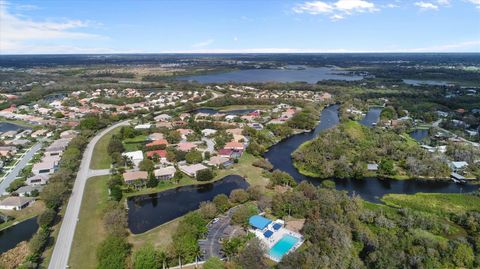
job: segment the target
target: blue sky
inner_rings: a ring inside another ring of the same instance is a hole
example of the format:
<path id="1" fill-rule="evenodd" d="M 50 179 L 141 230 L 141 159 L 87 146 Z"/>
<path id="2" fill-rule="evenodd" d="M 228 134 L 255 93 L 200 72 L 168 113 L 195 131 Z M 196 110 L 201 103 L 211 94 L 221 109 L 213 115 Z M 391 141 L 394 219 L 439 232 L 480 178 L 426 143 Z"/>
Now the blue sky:
<path id="1" fill-rule="evenodd" d="M 162 1 L 90 0 L 24 1 L 0 0 L 0 54 L 49 53 L 151 53 L 174 52 L 480 52 L 480 0 L 384 0 L 380 1 L 368 0 L 278 1 L 246 0 L 212 1 L 192 0 Z"/>

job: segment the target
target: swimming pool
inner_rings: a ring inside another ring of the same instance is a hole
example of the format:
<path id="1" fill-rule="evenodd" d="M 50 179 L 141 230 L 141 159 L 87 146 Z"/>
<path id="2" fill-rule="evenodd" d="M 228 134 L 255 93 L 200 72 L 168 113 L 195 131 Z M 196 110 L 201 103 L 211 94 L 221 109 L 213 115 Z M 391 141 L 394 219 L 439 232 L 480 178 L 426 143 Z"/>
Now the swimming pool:
<path id="1" fill-rule="evenodd" d="M 285 235 L 270 249 L 269 254 L 275 261 L 280 261 L 282 258 L 300 239 L 296 237 L 289 235 Z"/>

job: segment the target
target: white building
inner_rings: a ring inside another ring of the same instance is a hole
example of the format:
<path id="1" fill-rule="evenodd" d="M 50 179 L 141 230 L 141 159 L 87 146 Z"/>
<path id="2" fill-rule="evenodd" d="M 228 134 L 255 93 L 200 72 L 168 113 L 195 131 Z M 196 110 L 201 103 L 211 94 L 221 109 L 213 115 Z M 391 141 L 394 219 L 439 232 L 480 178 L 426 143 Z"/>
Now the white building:
<path id="1" fill-rule="evenodd" d="M 128 152 L 122 153 L 122 156 L 126 156 L 137 168 L 139 164 L 142 160 L 143 162 L 143 152 L 139 150 L 139 151 Z"/>

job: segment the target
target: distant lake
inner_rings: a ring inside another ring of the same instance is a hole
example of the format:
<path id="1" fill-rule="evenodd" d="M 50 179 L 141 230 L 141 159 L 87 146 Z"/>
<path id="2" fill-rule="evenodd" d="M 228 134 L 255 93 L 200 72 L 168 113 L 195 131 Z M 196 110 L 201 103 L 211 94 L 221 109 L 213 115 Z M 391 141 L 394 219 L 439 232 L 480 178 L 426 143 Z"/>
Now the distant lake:
<path id="1" fill-rule="evenodd" d="M 403 82 L 410 85 L 417 86 L 425 85 L 440 86 L 446 86 L 454 83 L 446 81 L 434 80 L 423 80 L 407 79 L 403 79 Z"/>
<path id="2" fill-rule="evenodd" d="M 348 72 L 334 69 L 336 68 L 324 67 L 289 66 L 291 67 L 284 69 L 257 69 L 241 70 L 229 72 L 212 74 L 179 77 L 176 79 L 183 80 L 196 81 L 200 83 L 219 83 L 236 82 L 241 83 L 256 82 L 260 83 L 267 82 L 280 82 L 284 83 L 289 82 L 299 82 L 316 83 L 323 80 L 338 80 L 353 81 L 362 80 L 363 76 L 353 75 Z"/>
<path id="3" fill-rule="evenodd" d="M 247 114 L 253 112 L 257 110 L 255 109 L 243 109 L 233 110 L 221 111 L 221 112 L 218 110 L 210 108 L 200 108 L 192 111 L 190 112 L 194 114 L 199 113 L 210 114 L 208 115 L 220 114 L 241 115 Z"/>

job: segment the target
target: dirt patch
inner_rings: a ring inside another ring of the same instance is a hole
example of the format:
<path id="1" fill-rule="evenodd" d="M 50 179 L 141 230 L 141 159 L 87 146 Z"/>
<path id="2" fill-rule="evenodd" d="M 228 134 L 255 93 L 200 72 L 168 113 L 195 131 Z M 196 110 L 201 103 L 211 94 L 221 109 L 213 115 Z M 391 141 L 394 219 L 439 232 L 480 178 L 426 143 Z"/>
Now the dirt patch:
<path id="1" fill-rule="evenodd" d="M 292 231 L 299 233 L 302 228 L 303 228 L 305 221 L 305 219 L 291 219 L 293 220 L 288 220 L 286 223 L 286 228 Z"/>

